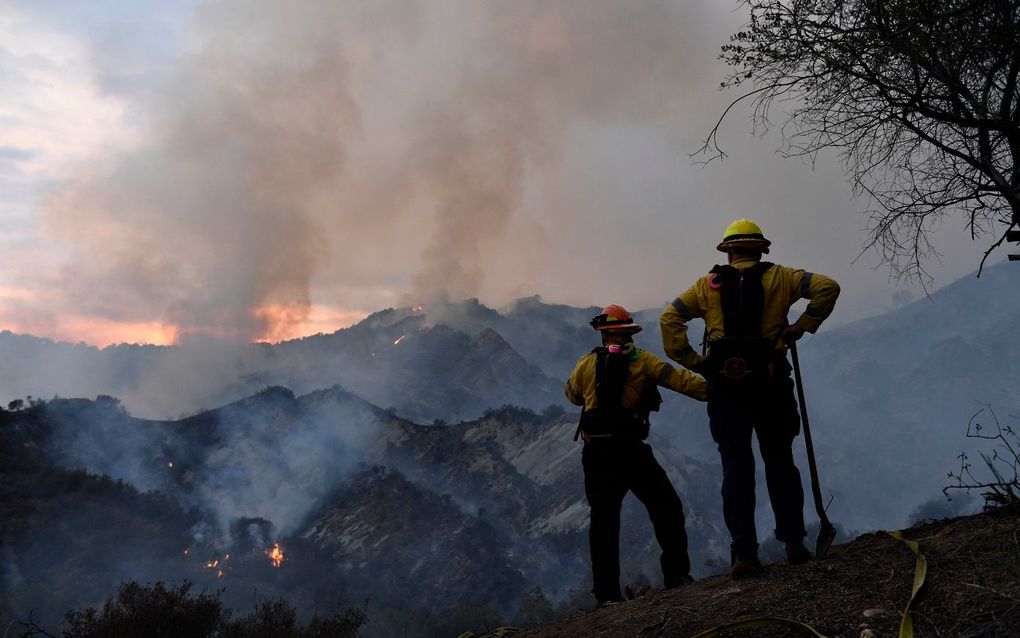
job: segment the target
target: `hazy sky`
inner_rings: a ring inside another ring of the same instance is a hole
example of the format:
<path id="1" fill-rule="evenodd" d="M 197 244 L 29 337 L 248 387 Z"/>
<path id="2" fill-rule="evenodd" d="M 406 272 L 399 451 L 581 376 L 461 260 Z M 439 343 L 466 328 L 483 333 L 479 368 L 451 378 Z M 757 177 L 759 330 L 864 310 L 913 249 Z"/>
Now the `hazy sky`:
<path id="1" fill-rule="evenodd" d="M 719 48 L 746 18 L 735 0 L 515 0 L 330 0 L 102 1 L 10 0 L 0 5 L 0 329 L 101 345 L 122 341 L 170 342 L 185 332 L 205 332 L 237 339 L 278 339 L 341 328 L 382 307 L 425 301 L 435 293 L 476 298 L 497 307 L 516 297 L 539 294 L 548 302 L 660 307 L 723 257 L 713 248 L 732 217 L 754 217 L 773 241 L 772 260 L 830 274 L 845 290 L 833 321 L 846 321 L 881 312 L 911 286 L 896 285 L 870 254 L 851 265 L 865 237 L 864 201 L 854 201 L 837 161 L 823 156 L 815 167 L 777 156 L 778 135 L 753 136 L 745 113 L 735 112 L 721 134 L 730 158 L 701 167 L 690 157 L 733 95 L 716 89 L 726 72 L 717 59 Z M 983 245 L 972 243 L 952 220 L 937 232 L 943 260 L 929 265 L 940 286 L 976 268 Z"/>

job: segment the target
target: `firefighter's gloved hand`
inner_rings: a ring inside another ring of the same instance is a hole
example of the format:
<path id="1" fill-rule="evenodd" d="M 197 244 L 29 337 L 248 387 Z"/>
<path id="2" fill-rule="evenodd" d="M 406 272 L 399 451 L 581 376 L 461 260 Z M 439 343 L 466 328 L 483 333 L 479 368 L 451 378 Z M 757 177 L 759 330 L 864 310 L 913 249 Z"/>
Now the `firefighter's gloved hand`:
<path id="1" fill-rule="evenodd" d="M 785 327 L 781 336 L 781 341 L 787 344 L 799 340 L 804 334 L 804 330 L 796 325 L 790 325 Z"/>
<path id="2" fill-rule="evenodd" d="M 702 376 L 706 376 L 708 364 L 709 356 L 700 356 L 698 362 L 688 369 Z"/>

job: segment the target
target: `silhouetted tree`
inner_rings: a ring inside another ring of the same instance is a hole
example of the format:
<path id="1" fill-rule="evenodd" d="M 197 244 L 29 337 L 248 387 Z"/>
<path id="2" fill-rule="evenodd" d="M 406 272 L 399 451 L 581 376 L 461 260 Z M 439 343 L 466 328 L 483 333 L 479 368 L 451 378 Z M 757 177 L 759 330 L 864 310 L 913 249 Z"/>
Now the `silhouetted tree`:
<path id="1" fill-rule="evenodd" d="M 1020 225 L 1020 102 L 1018 96 L 1020 57 L 1020 0 L 744 0 L 751 13 L 750 23 L 723 47 L 722 57 L 734 70 L 723 86 L 743 86 L 747 91 L 726 109 L 701 150 L 722 157 L 716 133 L 734 103 L 751 99 L 755 129 L 761 133 L 773 126 L 770 116 L 778 100 L 790 107 L 780 127 L 784 138 L 782 154 L 812 158 L 825 148 L 839 153 L 856 193 L 868 193 L 874 201 L 866 250 L 874 247 L 898 275 L 930 281 L 922 262 L 935 252 L 928 235 L 934 223 L 949 216 L 964 215 L 971 238 L 994 236 L 981 264 L 1006 239 L 1006 231 Z"/>
<path id="2" fill-rule="evenodd" d="M 66 618 L 68 627 L 64 634 L 70 638 L 100 638 L 118 636 L 167 635 L 171 632 L 196 637 L 213 636 L 229 618 L 229 613 L 223 607 L 217 594 L 204 591 L 191 595 L 189 583 L 167 588 L 161 581 L 150 587 L 133 582 L 122 584 L 116 596 L 107 600 L 101 609 L 89 608 L 69 612 Z"/>
<path id="3" fill-rule="evenodd" d="M 232 612 L 224 607 L 217 592 L 192 593 L 190 583 L 167 587 L 161 581 L 149 586 L 129 582 L 122 584 L 116 596 L 108 599 L 100 610 L 93 608 L 71 611 L 66 615 L 67 626 L 62 635 L 66 638 L 133 638 L 139 636 L 180 636 L 220 638 L 354 638 L 367 619 L 360 609 L 339 607 L 329 616 L 315 616 L 305 628 L 298 624 L 296 610 L 283 600 L 270 600 L 259 603 L 250 615 L 231 620 Z M 23 627 L 45 634 L 43 630 L 29 620 Z"/>

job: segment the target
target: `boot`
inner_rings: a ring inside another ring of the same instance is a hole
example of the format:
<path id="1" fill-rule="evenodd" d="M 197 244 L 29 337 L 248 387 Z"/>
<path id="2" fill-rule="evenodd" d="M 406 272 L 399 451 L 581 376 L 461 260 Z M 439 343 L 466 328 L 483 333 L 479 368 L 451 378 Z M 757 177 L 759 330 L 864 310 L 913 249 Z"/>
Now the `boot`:
<path id="1" fill-rule="evenodd" d="M 743 579 L 761 574 L 764 570 L 762 565 L 757 557 L 740 557 L 738 556 L 729 572 L 731 579 Z"/>
<path id="2" fill-rule="evenodd" d="M 687 586 L 693 583 L 694 579 L 688 574 L 678 578 L 672 578 L 664 580 L 664 588 L 666 590 L 679 588 Z"/>
<path id="3" fill-rule="evenodd" d="M 808 562 L 812 557 L 810 551 L 804 546 L 803 542 L 798 541 L 786 543 L 786 552 L 787 560 L 790 565 L 798 565 Z"/>
<path id="4" fill-rule="evenodd" d="M 636 590 L 629 585 L 625 586 L 623 592 L 624 600 L 629 601 L 644 596 L 653 590 L 650 585 L 645 584 L 637 588 Z"/>

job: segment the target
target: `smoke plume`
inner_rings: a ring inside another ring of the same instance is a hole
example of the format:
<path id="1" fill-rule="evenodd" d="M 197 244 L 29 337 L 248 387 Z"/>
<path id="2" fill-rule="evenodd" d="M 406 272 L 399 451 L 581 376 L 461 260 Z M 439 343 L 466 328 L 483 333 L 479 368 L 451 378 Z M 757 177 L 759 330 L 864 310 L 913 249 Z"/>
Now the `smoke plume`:
<path id="1" fill-rule="evenodd" d="M 310 510 L 355 467 L 371 458 L 367 450 L 380 435 L 380 418 L 373 408 L 338 389 L 323 390 L 297 399 L 285 388 L 270 388 L 256 395 L 197 417 L 199 421 L 163 422 L 135 420 L 119 407 L 114 398 L 103 397 L 82 409 L 74 401 L 68 410 L 75 410 L 76 427 L 58 430 L 49 445 L 49 454 L 62 465 L 123 480 L 144 491 L 163 490 L 210 515 L 216 527 L 202 532 L 204 539 L 225 543 L 233 526 L 256 519 L 267 521 L 282 534 L 294 533 Z M 66 408 L 57 402 L 56 413 Z"/>
<path id="2" fill-rule="evenodd" d="M 694 3 L 587 0 L 490 2 L 316 0 L 298 5 L 268 0 L 220 0 L 204 3 L 195 14 L 194 45 L 142 107 L 147 142 L 97 164 L 51 195 L 44 212 L 47 231 L 66 242 L 69 252 L 61 292 L 68 306 L 81 314 L 122 322 L 162 322 L 179 336 L 202 332 L 238 340 L 279 338 L 307 317 L 313 304 L 367 310 L 402 299 L 424 299 L 437 293 L 456 298 L 529 292 L 540 271 L 551 266 L 543 234 L 584 220 L 561 159 L 593 128 L 658 127 L 684 116 L 686 87 L 715 49 L 698 46 L 683 27 L 697 10 Z"/>

